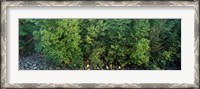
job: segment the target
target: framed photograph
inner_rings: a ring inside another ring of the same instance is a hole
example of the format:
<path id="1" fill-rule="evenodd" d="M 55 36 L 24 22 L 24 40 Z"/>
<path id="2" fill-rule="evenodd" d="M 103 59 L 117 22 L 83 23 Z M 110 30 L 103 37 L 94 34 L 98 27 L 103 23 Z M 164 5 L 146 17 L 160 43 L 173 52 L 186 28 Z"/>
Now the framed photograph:
<path id="1" fill-rule="evenodd" d="M 195 88 L 199 88 L 199 1 L 58 1 L 2 1 L 1 8 L 1 82 L 1 87 L 4 88 Z"/>

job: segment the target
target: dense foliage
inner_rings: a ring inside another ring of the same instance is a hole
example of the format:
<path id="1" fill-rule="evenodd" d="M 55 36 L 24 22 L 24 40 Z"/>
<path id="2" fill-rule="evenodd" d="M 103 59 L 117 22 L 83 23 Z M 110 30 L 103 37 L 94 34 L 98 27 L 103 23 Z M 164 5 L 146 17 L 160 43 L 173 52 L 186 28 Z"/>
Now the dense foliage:
<path id="1" fill-rule="evenodd" d="M 172 69 L 181 69 L 181 19 L 19 19 L 19 48 L 20 56 L 25 56 L 30 55 L 34 53 L 39 53 L 45 56 L 45 59 L 53 61 L 57 65 L 64 65 L 69 67 L 72 69 L 83 69 L 90 64 L 90 69 L 113 69 L 116 67 L 120 67 L 121 69 L 150 70 L 165 69 L 163 70 Z"/>

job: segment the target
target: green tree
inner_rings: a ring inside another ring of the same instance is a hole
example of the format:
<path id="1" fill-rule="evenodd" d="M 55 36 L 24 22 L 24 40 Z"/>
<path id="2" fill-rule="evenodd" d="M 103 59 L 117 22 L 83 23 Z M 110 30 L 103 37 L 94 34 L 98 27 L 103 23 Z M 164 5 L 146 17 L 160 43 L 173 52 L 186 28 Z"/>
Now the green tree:
<path id="1" fill-rule="evenodd" d="M 126 44 L 127 36 L 128 35 L 127 30 L 131 29 L 130 28 L 130 24 L 131 20 L 127 19 L 107 19 L 109 20 L 105 20 L 106 25 L 105 29 L 106 35 L 104 37 L 104 42 L 106 45 L 105 44 L 106 50 L 105 58 L 107 65 L 110 65 L 109 67 L 111 68 L 111 64 L 112 65 L 120 66 L 124 67 L 126 65 L 127 53 L 128 52 Z"/>
<path id="2" fill-rule="evenodd" d="M 34 39 L 33 38 L 33 32 L 39 30 L 40 28 L 40 20 L 34 19 L 19 19 L 19 55 L 22 56 L 27 56 L 32 54 L 35 53 L 34 49 L 34 45 L 36 44 Z"/>
<path id="3" fill-rule="evenodd" d="M 151 22 L 150 40 L 151 55 L 150 57 L 149 68 L 152 69 L 180 69 L 180 60 L 181 50 L 180 52 L 181 46 L 181 36 L 180 32 L 181 32 L 180 24 L 180 20 L 168 19 L 161 19 L 163 20 L 157 19 L 153 19 L 155 20 L 150 20 Z"/>
<path id="4" fill-rule="evenodd" d="M 49 20 L 44 20 L 44 22 L 43 26 L 41 26 L 40 30 L 34 32 L 35 38 L 39 43 L 36 47 L 36 50 L 42 51 L 47 59 L 53 60 L 56 64 L 60 64 L 63 63 L 69 65 L 69 67 L 74 68 L 82 68 L 83 64 L 83 60 L 82 55 L 83 55 L 80 48 L 79 47 L 80 42 L 81 44 L 80 34 L 79 36 L 80 30 L 78 24 L 78 20 L 74 19 L 70 20 L 71 19 L 65 20 L 67 19 L 51 19 Z"/>
<path id="5" fill-rule="evenodd" d="M 84 52 L 84 55 L 85 61 L 89 61 L 89 64 L 93 66 L 93 69 L 96 69 L 97 65 L 99 67 L 101 67 L 103 66 L 103 62 L 101 58 L 103 54 L 103 53 L 105 50 L 104 44 L 101 38 L 106 34 L 103 32 L 104 28 L 105 25 L 104 20 L 92 19 L 82 19 L 84 20 L 80 20 L 81 36 L 83 37 L 81 37 L 83 42 L 82 43 L 81 47 L 83 52 Z"/>
<path id="6" fill-rule="evenodd" d="M 150 47 L 149 42 L 150 42 L 148 38 L 149 38 L 150 25 L 149 20 L 141 19 L 136 19 L 138 20 L 134 20 L 133 25 L 133 29 L 131 33 L 131 37 L 132 35 L 134 40 L 132 40 L 134 41 L 130 43 L 133 43 L 132 47 L 133 47 L 131 51 L 130 49 L 131 54 L 130 52 L 130 62 L 138 66 L 145 66 L 143 67 L 147 66 L 147 65 L 149 61 L 149 55 Z"/>

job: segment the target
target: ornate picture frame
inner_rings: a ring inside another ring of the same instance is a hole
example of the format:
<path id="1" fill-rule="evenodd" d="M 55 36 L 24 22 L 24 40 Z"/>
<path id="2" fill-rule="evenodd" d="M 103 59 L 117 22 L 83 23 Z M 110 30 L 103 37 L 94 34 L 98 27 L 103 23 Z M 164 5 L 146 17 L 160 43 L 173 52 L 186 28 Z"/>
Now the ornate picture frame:
<path id="1" fill-rule="evenodd" d="M 55 1 L 2 1 L 1 14 L 1 60 L 1 88 L 62 88 L 112 88 L 194 88 L 198 89 L 199 87 L 199 1 L 63 1 L 59 2 Z M 180 7 L 186 7 L 191 6 L 189 7 L 194 7 L 194 22 L 194 33 L 195 31 L 194 38 L 195 39 L 194 44 L 195 49 L 194 52 L 195 56 L 194 77 L 195 80 L 193 84 L 181 83 L 119 83 L 69 83 L 8 83 L 7 80 L 7 73 L 8 69 L 6 65 L 7 65 L 8 52 L 7 51 L 7 40 L 8 40 L 6 31 L 7 29 L 7 8 L 10 7 L 16 7 L 31 6 L 45 6 L 49 7 L 60 6 L 88 6 L 104 6 L 102 7 L 110 6 L 114 6 L 118 7 L 121 6 L 125 6 L 129 7 L 132 6 L 136 7 L 147 6 L 151 7 L 152 6 L 171 7 L 175 6 Z"/>

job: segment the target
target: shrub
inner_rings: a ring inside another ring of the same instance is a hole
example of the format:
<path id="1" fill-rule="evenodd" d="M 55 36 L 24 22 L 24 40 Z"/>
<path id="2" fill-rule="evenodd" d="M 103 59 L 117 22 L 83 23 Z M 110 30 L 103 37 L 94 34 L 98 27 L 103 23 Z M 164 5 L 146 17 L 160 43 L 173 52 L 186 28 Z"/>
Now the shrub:
<path id="1" fill-rule="evenodd" d="M 149 69 L 180 69 L 181 61 L 181 28 L 180 21 L 182 20 L 164 20 L 157 19 L 153 20 L 150 20 L 151 24 L 151 30 L 149 34 L 150 34 L 150 49 L 151 47 L 150 54 L 151 54 L 150 56 Z M 151 66 L 154 65 L 154 67 Z"/>
<path id="2" fill-rule="evenodd" d="M 135 20 L 133 24 L 133 29 L 132 33 L 134 37 L 135 40 L 133 41 L 134 43 L 133 42 L 134 46 L 133 44 L 133 50 L 131 50 L 131 54 L 130 57 L 131 63 L 133 63 L 137 65 L 138 66 L 142 66 L 140 65 L 146 66 L 149 61 L 149 53 L 150 49 L 149 45 L 150 47 L 149 42 L 150 42 L 148 38 L 149 38 L 150 24 L 148 20 Z"/>
<path id="3" fill-rule="evenodd" d="M 105 59 L 108 65 L 109 65 L 113 64 L 117 66 L 121 66 L 123 67 L 125 66 L 127 62 L 126 59 L 127 61 L 128 49 L 130 48 L 127 48 L 127 43 L 126 41 L 130 39 L 127 39 L 128 33 L 127 31 L 130 30 L 130 26 L 131 20 L 127 19 L 109 19 L 105 21 L 106 25 L 105 29 L 106 35 L 104 36 L 106 49 Z"/>
<path id="4" fill-rule="evenodd" d="M 81 42 L 80 36 L 79 34 L 80 30 L 78 24 L 78 20 L 72 19 L 74 20 L 68 20 L 64 19 L 62 20 L 53 19 L 49 20 L 44 20 L 44 24 L 41 27 L 39 31 L 35 31 L 34 34 L 35 38 L 38 42 L 38 46 L 37 44 L 36 49 L 38 52 L 42 51 L 47 59 L 49 59 L 55 62 L 55 64 L 59 65 L 62 63 L 66 64 L 73 69 L 76 68 L 82 68 L 83 64 L 83 60 L 82 55 L 83 55 L 80 48 L 79 49 L 79 45 Z"/>
<path id="5" fill-rule="evenodd" d="M 104 66 L 104 65 L 102 57 L 105 51 L 105 46 L 104 48 L 105 43 L 104 42 L 104 38 L 103 38 L 105 35 L 104 29 L 105 25 L 104 20 L 96 19 L 83 19 L 81 20 L 80 21 L 81 34 L 82 38 L 81 36 L 83 42 L 81 44 L 82 52 L 84 53 L 84 57 L 85 61 L 89 61 L 89 64 L 92 65 L 92 68 L 95 69 L 98 67 L 100 67 Z"/>
<path id="6" fill-rule="evenodd" d="M 84 58 L 89 61 L 91 65 L 103 67 L 104 66 L 113 65 L 117 65 L 123 67 L 121 68 L 126 67 L 132 63 L 133 63 L 138 66 L 140 66 L 144 63 L 146 65 L 149 60 L 149 42 L 148 38 L 149 34 L 148 35 L 150 28 L 149 30 L 150 25 L 148 21 L 149 20 L 136 20 L 124 19 L 120 20 L 116 19 L 100 20 L 102 19 L 93 20 L 95 19 L 91 19 L 89 20 L 81 20 L 82 25 L 81 26 L 81 33 L 83 42 L 82 45 L 82 52 L 83 50 L 85 56 Z"/>
<path id="7" fill-rule="evenodd" d="M 30 55 L 34 53 L 35 53 L 34 47 L 35 45 L 35 40 L 33 38 L 33 32 L 37 30 L 39 30 L 40 26 L 40 24 L 38 24 L 38 21 L 34 19 L 19 19 L 19 56 L 25 56 Z"/>

